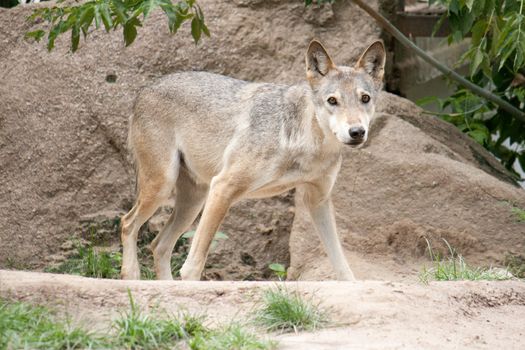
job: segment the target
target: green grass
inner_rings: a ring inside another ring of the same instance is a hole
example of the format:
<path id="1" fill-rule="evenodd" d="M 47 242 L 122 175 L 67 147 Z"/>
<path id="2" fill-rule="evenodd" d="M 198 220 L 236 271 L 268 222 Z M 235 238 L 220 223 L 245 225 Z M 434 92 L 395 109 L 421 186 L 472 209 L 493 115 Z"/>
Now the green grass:
<path id="1" fill-rule="evenodd" d="M 129 294 L 131 309 L 119 319 L 114 322 L 114 328 L 117 334 L 118 343 L 122 348 L 137 349 L 171 349 L 176 347 L 179 342 L 183 342 L 193 350 L 269 350 L 275 347 L 275 342 L 261 340 L 255 335 L 239 324 L 230 324 L 219 329 L 211 329 L 205 326 L 205 316 L 195 316 L 184 312 L 177 318 L 160 319 L 141 311 L 139 307 L 133 300 L 131 294 Z"/>
<path id="2" fill-rule="evenodd" d="M 130 302 L 130 309 L 113 322 L 113 326 L 108 333 L 102 334 L 89 331 L 84 328 L 72 326 L 70 322 L 58 319 L 52 311 L 44 307 L 20 302 L 8 302 L 0 299 L 0 350 L 15 349 L 37 349 L 56 350 L 83 349 L 134 349 L 138 350 L 179 348 L 197 350 L 269 350 L 275 348 L 276 343 L 271 341 L 263 340 L 240 324 L 231 324 L 215 329 L 210 328 L 205 325 L 205 317 L 182 313 L 177 317 L 169 316 L 165 314 L 160 317 L 154 313 L 145 313 L 139 308 L 128 291 Z"/>
<path id="3" fill-rule="evenodd" d="M 523 255 L 519 255 L 507 254 L 505 258 L 505 265 L 510 273 L 517 278 L 525 279 L 525 256 Z"/>
<path id="4" fill-rule="evenodd" d="M 449 249 L 450 256 L 445 258 L 434 252 L 430 244 L 427 239 L 427 243 L 432 264 L 429 268 L 423 266 L 423 270 L 420 272 L 419 277 L 422 282 L 426 284 L 430 281 L 448 281 L 469 280 L 473 281 L 480 280 L 506 280 L 513 277 L 504 271 L 490 268 L 475 267 L 468 265 L 464 258 L 455 251 L 446 240 L 444 240 Z"/>
<path id="5" fill-rule="evenodd" d="M 519 222 L 525 222 L 525 210 L 518 207 L 513 206 L 511 209 L 511 210 L 514 214 Z"/>
<path id="6" fill-rule="evenodd" d="M 84 246 L 78 243 L 76 245 L 76 253 L 66 260 L 66 261 L 55 267 L 45 269 L 46 272 L 74 274 L 88 277 L 116 279 L 120 278 L 120 267 L 122 259 L 121 253 L 117 252 L 97 251 L 92 245 Z"/>
<path id="7" fill-rule="evenodd" d="M 29 304 L 18 302 L 9 302 L 4 300 L 0 300 L 0 349 L 83 349 L 106 348 L 110 345 L 108 340 L 103 336 L 79 327 L 72 326 L 70 322 L 57 320 L 54 314 L 46 308 L 41 306 L 34 306 Z"/>
<path id="8" fill-rule="evenodd" d="M 274 349 L 277 345 L 277 343 L 273 341 L 261 340 L 254 334 L 248 331 L 242 325 L 234 323 L 215 331 L 210 331 L 206 333 L 198 333 L 195 337 L 190 340 L 189 345 L 192 350 L 228 350 L 232 349 L 237 350 L 259 350 Z"/>
<path id="9" fill-rule="evenodd" d="M 176 319 L 161 319 L 145 313 L 140 308 L 134 301 L 130 292 L 128 292 L 130 303 L 130 310 L 122 315 L 119 319 L 115 320 L 113 327 L 116 333 L 119 344 L 124 348 L 137 349 L 168 349 L 173 347 L 175 343 L 191 334 L 191 332 L 187 332 L 185 326 L 186 322 L 181 322 Z M 189 316 L 184 319 L 189 320 Z"/>
<path id="10" fill-rule="evenodd" d="M 59 265 L 45 268 L 45 272 L 80 275 L 79 276 L 112 279 L 119 279 L 122 259 L 122 253 L 118 251 L 108 251 L 107 245 L 118 243 L 109 241 L 119 229 L 120 218 L 116 218 L 99 223 L 93 223 L 88 226 L 86 233 L 81 235 L 84 242 L 74 241 L 75 252 Z M 140 262 L 141 279 L 151 280 L 156 279 L 153 258 L 149 246 L 155 237 L 157 233 L 145 229 L 140 232 L 138 242 L 138 258 Z M 196 231 L 188 231 L 182 235 L 175 245 L 171 260 L 171 269 L 174 277 L 180 277 L 180 270 L 188 255 L 190 244 L 190 240 L 194 235 Z M 211 249 L 215 247 L 220 240 L 224 240 L 229 237 L 222 232 L 217 232 L 212 240 Z M 100 250 L 100 246 L 107 246 L 104 250 Z M 19 266 L 12 263 L 13 267 Z"/>
<path id="11" fill-rule="evenodd" d="M 328 322 L 323 311 L 320 310 L 319 306 L 312 301 L 303 299 L 299 293 L 295 291 L 290 291 L 284 286 L 276 286 L 278 287 L 268 289 L 263 292 L 261 305 L 255 312 L 254 319 L 256 324 L 263 327 L 268 331 L 277 331 L 284 332 L 306 330 L 316 330 Z"/>

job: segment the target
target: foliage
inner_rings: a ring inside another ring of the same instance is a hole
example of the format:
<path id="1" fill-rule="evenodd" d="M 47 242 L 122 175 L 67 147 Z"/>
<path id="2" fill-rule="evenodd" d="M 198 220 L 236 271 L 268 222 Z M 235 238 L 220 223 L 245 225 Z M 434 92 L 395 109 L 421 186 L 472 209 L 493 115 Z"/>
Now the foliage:
<path id="1" fill-rule="evenodd" d="M 525 210 L 522 209 L 518 207 L 513 206 L 511 209 L 512 213 L 515 215 L 517 220 L 521 222 L 525 222 Z"/>
<path id="2" fill-rule="evenodd" d="M 46 272 L 78 275 L 88 277 L 116 279 L 120 279 L 120 268 L 122 261 L 122 252 L 102 251 L 93 245 L 96 244 L 105 244 L 103 233 L 99 233 L 96 226 L 90 226 L 88 232 L 89 242 L 84 245 L 79 242 L 74 243 L 76 252 L 65 261 L 57 266 L 45 268 Z M 138 241 L 138 253 L 139 259 L 143 262 L 140 267 L 141 271 L 141 278 L 147 280 L 151 280 L 155 279 L 155 274 L 153 270 L 153 261 L 151 257 L 151 253 L 148 247 L 155 236 L 150 232 L 145 232 Z M 189 248 L 189 241 L 194 235 L 196 231 L 188 231 L 182 235 L 175 245 L 174 252 L 171 258 L 171 265 L 172 273 L 175 277 L 180 276 L 180 270 L 187 257 Z M 215 235 L 211 244 L 211 249 L 214 249 L 219 241 L 229 238 L 225 233 L 219 231 Z"/>
<path id="3" fill-rule="evenodd" d="M 462 57 L 459 63 L 469 62 L 470 81 L 494 93 L 520 110 L 525 109 L 525 26 L 525 17 L 524 0 L 431 0 L 430 3 L 439 3 L 445 6 L 447 10 L 442 19 L 448 18 L 451 32 L 448 38 L 448 44 L 456 43 L 471 34 L 470 48 Z M 525 171 L 525 120 L 514 117 L 495 105 L 475 95 L 468 90 L 458 87 L 453 95 L 446 99 L 439 101 L 442 117 L 455 125 L 499 158 L 505 167 L 511 171 L 517 161 Z M 512 150 L 502 144 L 507 141 L 512 145 Z"/>
<path id="4" fill-rule="evenodd" d="M 276 343 L 272 341 L 267 341 L 261 340 L 254 334 L 245 329 L 242 325 L 234 323 L 226 326 L 221 329 L 198 333 L 188 342 L 191 349 L 194 350 L 228 350 L 232 349 L 239 350 L 260 350 L 273 349 L 276 347 Z"/>
<path id="5" fill-rule="evenodd" d="M 285 266 L 279 263 L 273 263 L 269 265 L 269 267 L 281 281 L 286 279 L 287 274 Z"/>
<path id="6" fill-rule="evenodd" d="M 120 347 L 135 349 L 170 349 L 175 347 L 178 341 L 185 341 L 191 350 L 264 350 L 274 348 L 274 342 L 260 341 L 258 337 L 245 329 L 239 324 L 229 324 L 218 329 L 210 329 L 204 323 L 206 317 L 192 315 L 188 313 L 183 313 L 177 318 L 161 319 L 149 314 L 144 313 L 134 301 L 132 296 L 128 289 L 128 293 L 131 309 L 113 324 L 117 332 L 117 342 Z"/>
<path id="7" fill-rule="evenodd" d="M 506 266 L 508 271 L 514 276 L 518 278 L 524 279 L 525 277 L 525 255 L 519 255 L 507 254 L 505 258 L 505 264 Z"/>
<path id="8" fill-rule="evenodd" d="M 92 245 L 84 246 L 77 242 L 76 247 L 76 253 L 58 266 L 46 269 L 45 272 L 60 273 L 64 273 L 78 275 L 86 277 L 103 278 L 116 279 L 120 278 L 120 267 L 122 259 L 121 253 L 115 252 L 97 251 Z"/>
<path id="9" fill-rule="evenodd" d="M 182 313 L 176 317 L 161 317 L 143 312 L 128 290 L 130 309 L 114 321 L 112 329 L 107 333 L 97 333 L 89 331 L 82 327 L 74 327 L 68 322 L 61 321 L 55 317 L 54 312 L 44 307 L 20 302 L 10 302 L 0 299 L 0 349 L 60 349 L 64 350 L 75 349 L 170 349 L 177 348 L 184 343 L 183 348 L 190 348 L 196 350 L 263 350 L 275 348 L 276 342 L 262 340 L 239 324 L 229 324 L 215 329 L 211 329 L 204 325 L 205 318 L 187 313 Z"/>
<path id="10" fill-rule="evenodd" d="M 25 303 L 17 302 L 8 302 L 0 299 L 0 349 L 78 349 L 107 348 L 110 342 L 102 336 L 79 327 L 74 327 L 68 322 L 56 321 L 50 310 L 40 306 L 33 306 Z"/>
<path id="11" fill-rule="evenodd" d="M 316 330 L 327 322 L 325 313 L 320 310 L 319 306 L 312 301 L 303 299 L 297 291 L 291 292 L 284 286 L 277 286 L 276 288 L 266 289 L 263 293 L 262 305 L 255 312 L 255 320 L 256 324 L 265 327 L 267 331 L 279 331 L 283 332 L 305 330 Z"/>
<path id="12" fill-rule="evenodd" d="M 228 239 L 228 236 L 224 233 L 220 231 L 217 231 L 214 236 L 211 243 L 211 249 L 214 249 L 220 240 L 224 240 Z M 185 233 L 181 236 L 182 239 L 186 239 L 193 238 L 196 232 L 197 231 L 193 230 Z"/>
<path id="13" fill-rule="evenodd" d="M 424 267 L 419 276 L 420 280 L 426 284 L 431 280 L 442 281 L 475 280 L 506 280 L 512 278 L 512 276 L 504 270 L 487 268 L 473 267 L 467 264 L 463 257 L 454 250 L 446 240 L 443 240 L 449 249 L 450 255 L 448 258 L 444 258 L 439 254 L 434 252 L 428 240 L 427 239 L 427 244 L 432 264 L 430 268 Z"/>
<path id="14" fill-rule="evenodd" d="M 114 322 L 114 328 L 116 331 L 119 344 L 125 348 L 136 349 L 158 349 L 163 348 L 168 349 L 173 347 L 174 343 L 185 336 L 184 327 L 180 322 L 173 320 L 158 319 L 142 312 L 140 308 L 134 301 L 130 291 L 128 289 L 128 295 L 131 309 Z"/>
<path id="15" fill-rule="evenodd" d="M 204 20 L 204 15 L 200 7 L 195 0 L 180 0 L 174 3 L 170 0 L 92 0 L 75 5 L 63 4 L 64 0 L 59 0 L 56 6 L 36 9 L 28 19 L 34 22 L 43 20 L 48 24 L 47 47 L 50 52 L 55 47 L 55 41 L 58 36 L 67 32 L 71 32 L 71 40 L 70 47 L 72 52 L 77 51 L 82 33 L 85 39 L 93 26 L 97 29 L 103 27 L 106 32 L 122 28 L 124 41 L 127 46 L 133 43 L 137 35 L 137 27 L 142 27 L 142 21 L 146 19 L 151 12 L 158 8 L 162 9 L 168 20 L 168 29 L 173 35 L 177 32 L 184 22 L 191 20 L 191 33 L 195 42 L 198 43 L 203 33 L 207 36 L 211 36 Z M 39 41 L 47 34 L 43 28 L 26 33 L 26 37 L 32 38 Z"/>

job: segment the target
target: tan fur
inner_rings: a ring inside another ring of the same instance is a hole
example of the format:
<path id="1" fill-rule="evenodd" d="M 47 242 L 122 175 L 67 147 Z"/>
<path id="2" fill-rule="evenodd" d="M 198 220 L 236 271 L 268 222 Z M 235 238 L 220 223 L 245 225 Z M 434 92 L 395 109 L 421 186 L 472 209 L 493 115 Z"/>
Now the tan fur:
<path id="1" fill-rule="evenodd" d="M 231 205 L 245 198 L 262 198 L 282 193 L 296 187 L 309 211 L 339 280 L 353 280 L 354 276 L 348 265 L 338 238 L 330 195 L 341 164 L 341 150 L 344 144 L 359 147 L 367 140 L 369 124 L 374 112 L 374 104 L 362 102 L 364 93 L 374 100 L 381 85 L 385 51 L 381 43 L 373 43 L 353 68 L 335 65 L 320 42 L 312 41 L 306 55 L 307 83 L 289 86 L 245 82 L 222 76 L 198 72 L 179 73 L 167 76 L 154 85 L 143 90 L 137 99 L 130 122 L 129 143 L 136 162 L 138 191 L 135 206 L 122 218 L 122 234 L 123 254 L 122 277 L 126 279 L 140 279 L 136 242 L 139 229 L 168 198 L 175 197 L 174 210 L 166 225 L 151 244 L 158 279 L 171 279 L 170 257 L 177 239 L 187 230 L 204 205 L 203 212 L 186 261 L 181 270 L 181 279 L 190 280 L 200 279 L 212 239 Z"/>

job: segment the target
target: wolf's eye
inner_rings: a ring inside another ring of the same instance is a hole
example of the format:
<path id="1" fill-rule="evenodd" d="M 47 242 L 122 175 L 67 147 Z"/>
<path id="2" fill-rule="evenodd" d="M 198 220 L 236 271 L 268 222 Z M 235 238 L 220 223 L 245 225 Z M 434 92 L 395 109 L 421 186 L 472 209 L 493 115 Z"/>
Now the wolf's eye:
<path id="1" fill-rule="evenodd" d="M 338 103 L 336 98 L 334 97 L 329 97 L 327 100 L 328 103 L 332 105 L 337 105 L 337 103 Z"/>
<path id="2" fill-rule="evenodd" d="M 366 94 L 363 94 L 361 97 L 361 101 L 364 103 L 368 103 L 370 100 L 370 96 Z"/>

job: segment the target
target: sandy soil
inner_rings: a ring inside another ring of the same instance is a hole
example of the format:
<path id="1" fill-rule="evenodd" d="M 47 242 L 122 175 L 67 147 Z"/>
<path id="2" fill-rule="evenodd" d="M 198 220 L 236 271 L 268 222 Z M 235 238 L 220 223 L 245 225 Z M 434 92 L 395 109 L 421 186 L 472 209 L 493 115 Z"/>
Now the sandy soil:
<path id="1" fill-rule="evenodd" d="M 269 337 L 279 340 L 279 349 L 456 349 L 460 348 L 479 349 L 522 349 L 525 336 L 525 284 L 521 281 L 489 282 L 435 282 L 428 285 L 374 281 L 342 282 L 329 281 L 321 282 L 286 282 L 287 287 L 320 302 L 330 315 L 331 327 L 317 332 L 292 334 L 273 334 Z M 261 290 L 273 286 L 272 282 L 222 282 L 142 281 L 100 280 L 73 276 L 0 270 L 0 297 L 50 305 L 71 315 L 74 319 L 104 327 L 117 315 L 128 307 L 127 290 L 131 291 L 135 299 L 145 308 L 159 308 L 173 313 L 185 308 L 190 312 L 207 314 L 212 322 L 223 322 L 246 319 L 256 304 Z"/>

